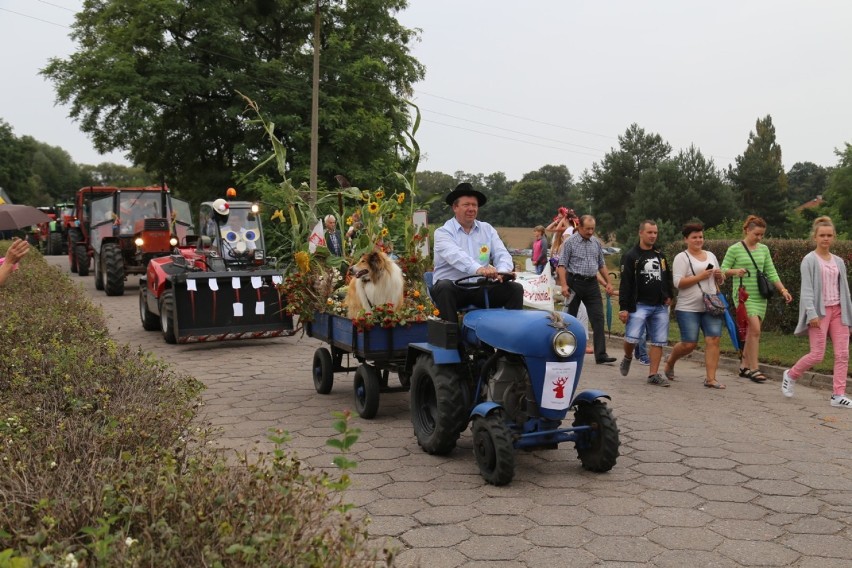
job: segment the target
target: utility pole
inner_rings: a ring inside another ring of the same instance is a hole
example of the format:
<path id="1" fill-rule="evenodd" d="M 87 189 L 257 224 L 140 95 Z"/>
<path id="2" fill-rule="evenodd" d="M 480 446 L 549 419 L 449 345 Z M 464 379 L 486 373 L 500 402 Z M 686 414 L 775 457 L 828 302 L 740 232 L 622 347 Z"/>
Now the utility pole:
<path id="1" fill-rule="evenodd" d="M 312 94 L 311 117 L 311 138 L 310 161 L 310 175 L 309 182 L 310 196 L 309 200 L 311 208 L 316 204 L 317 198 L 318 143 L 318 103 L 319 81 L 320 41 L 320 24 L 321 20 L 320 9 L 320 0 L 315 0 L 315 11 L 313 41 L 313 73 Z"/>

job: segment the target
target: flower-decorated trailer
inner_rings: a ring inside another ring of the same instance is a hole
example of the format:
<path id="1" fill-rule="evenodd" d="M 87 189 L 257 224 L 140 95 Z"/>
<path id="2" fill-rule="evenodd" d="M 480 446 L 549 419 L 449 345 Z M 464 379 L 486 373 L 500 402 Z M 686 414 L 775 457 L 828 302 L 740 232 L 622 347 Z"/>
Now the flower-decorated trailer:
<path id="1" fill-rule="evenodd" d="M 355 371 L 353 383 L 356 412 L 362 417 L 368 419 L 375 417 L 378 410 L 380 393 L 408 392 L 410 376 L 405 370 L 409 344 L 427 341 L 427 325 L 425 321 L 413 322 L 403 326 L 364 328 L 348 317 L 333 314 L 316 312 L 312 322 L 306 323 L 305 328 L 308 335 L 327 343 L 329 347 L 320 347 L 315 352 L 312 365 L 312 374 L 315 388 L 319 394 L 328 394 L 333 387 L 334 373 Z M 394 387 L 389 384 L 390 373 L 397 373 L 399 385 Z M 358 362 L 357 366 L 349 366 L 350 355 Z"/>

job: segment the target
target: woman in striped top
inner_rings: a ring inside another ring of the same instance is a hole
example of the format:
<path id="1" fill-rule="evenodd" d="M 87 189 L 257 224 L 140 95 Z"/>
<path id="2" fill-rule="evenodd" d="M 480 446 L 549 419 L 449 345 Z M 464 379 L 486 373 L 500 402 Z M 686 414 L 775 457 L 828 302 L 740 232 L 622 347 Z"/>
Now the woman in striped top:
<path id="1" fill-rule="evenodd" d="M 845 261 L 829 251 L 835 239 L 835 229 L 830 217 L 824 216 L 816 219 L 813 225 L 813 237 L 816 243 L 816 249 L 805 256 L 801 264 L 801 293 L 798 324 L 794 334 L 799 335 L 809 335 L 810 351 L 791 368 L 783 373 L 782 392 L 787 397 L 793 397 L 795 381 L 814 365 L 824 359 L 827 336 L 831 338 L 834 351 L 833 392 L 830 403 L 833 407 L 852 408 L 852 401 L 845 396 L 848 365 L 850 330 L 852 323 L 852 304 Z"/>
<path id="2" fill-rule="evenodd" d="M 767 300 L 761 296 L 758 289 L 756 264 L 781 294 L 788 304 L 792 301 L 792 297 L 779 278 L 767 246 L 761 243 L 766 231 L 766 222 L 758 216 L 750 215 L 743 225 L 744 239 L 729 247 L 722 262 L 721 269 L 729 277 L 737 277 L 741 278 L 749 297 L 746 303 L 748 318 L 748 328 L 739 371 L 739 376 L 761 383 L 766 381 L 766 376 L 759 370 L 759 344 L 761 329 L 761 324 L 766 312 Z"/>

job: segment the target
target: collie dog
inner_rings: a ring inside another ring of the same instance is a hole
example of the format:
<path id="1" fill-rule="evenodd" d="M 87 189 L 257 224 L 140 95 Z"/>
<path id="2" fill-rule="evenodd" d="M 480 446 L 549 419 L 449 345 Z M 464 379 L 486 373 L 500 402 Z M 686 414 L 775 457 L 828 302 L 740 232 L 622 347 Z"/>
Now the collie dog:
<path id="1" fill-rule="evenodd" d="M 359 262 L 348 268 L 351 277 L 345 302 L 349 318 L 355 318 L 362 309 L 370 310 L 375 306 L 392 303 L 395 308 L 400 306 L 403 302 L 404 282 L 403 274 L 399 266 L 383 252 L 375 251 L 362 256 Z"/>

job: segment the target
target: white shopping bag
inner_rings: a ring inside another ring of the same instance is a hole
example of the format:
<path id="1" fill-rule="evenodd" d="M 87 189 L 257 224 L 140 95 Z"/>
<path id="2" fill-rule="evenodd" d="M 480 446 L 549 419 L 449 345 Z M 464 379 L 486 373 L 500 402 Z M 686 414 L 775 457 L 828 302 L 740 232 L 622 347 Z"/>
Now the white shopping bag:
<path id="1" fill-rule="evenodd" d="M 542 274 L 538 275 L 533 272 L 522 272 L 516 273 L 516 281 L 522 285 L 524 290 L 524 295 L 523 302 L 525 307 L 542 310 L 554 311 L 554 281 L 548 266 L 546 266 Z"/>

